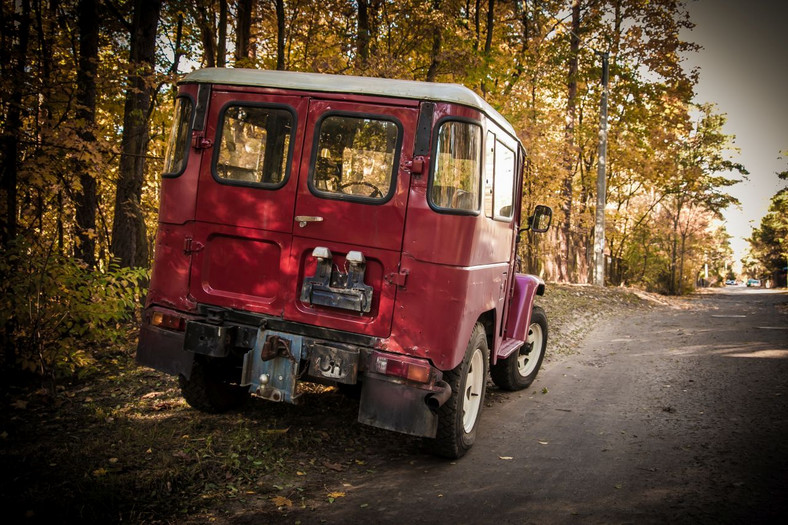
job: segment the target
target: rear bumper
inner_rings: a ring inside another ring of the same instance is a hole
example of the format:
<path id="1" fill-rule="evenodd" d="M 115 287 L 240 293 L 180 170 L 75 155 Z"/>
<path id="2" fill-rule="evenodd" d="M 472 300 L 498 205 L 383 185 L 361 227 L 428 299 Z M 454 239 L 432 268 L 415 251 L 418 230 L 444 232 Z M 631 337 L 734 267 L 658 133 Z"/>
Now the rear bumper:
<path id="1" fill-rule="evenodd" d="M 346 333 L 239 312 L 227 312 L 222 316 L 193 316 L 158 307 L 149 307 L 144 313 L 137 351 L 137 362 L 169 374 L 190 377 L 196 355 L 243 360 L 241 376 L 236 380 L 258 396 L 274 401 L 295 402 L 297 395 L 296 384 L 305 377 L 316 382 L 334 384 L 362 384 L 358 420 L 364 424 L 412 435 L 434 437 L 437 429 L 436 407 L 445 400 L 447 385 L 441 381 L 442 373 L 423 359 L 423 365 L 432 368 L 429 381 L 424 383 L 372 372 L 370 362 L 373 355 L 380 357 L 384 352 L 374 349 L 376 339 L 358 334 Z M 164 312 L 186 318 L 185 330 L 181 332 L 159 328 L 150 324 L 153 311 Z M 386 352 L 386 359 L 414 362 L 414 358 Z"/>

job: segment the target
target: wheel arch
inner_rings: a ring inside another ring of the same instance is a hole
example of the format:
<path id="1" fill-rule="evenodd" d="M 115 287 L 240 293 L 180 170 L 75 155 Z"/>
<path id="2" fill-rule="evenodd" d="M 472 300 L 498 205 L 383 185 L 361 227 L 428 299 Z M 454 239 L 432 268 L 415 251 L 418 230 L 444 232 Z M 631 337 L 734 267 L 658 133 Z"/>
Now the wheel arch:
<path id="1" fill-rule="evenodd" d="M 490 309 L 480 314 L 476 322 L 481 323 L 484 328 L 489 350 L 491 355 L 494 355 L 495 351 L 496 315 L 496 309 Z"/>
<path id="2" fill-rule="evenodd" d="M 514 292 L 506 321 L 506 338 L 526 341 L 528 327 L 530 323 L 531 312 L 533 308 L 535 295 L 544 295 L 544 282 L 536 276 L 527 274 L 519 274 L 515 275 Z"/>

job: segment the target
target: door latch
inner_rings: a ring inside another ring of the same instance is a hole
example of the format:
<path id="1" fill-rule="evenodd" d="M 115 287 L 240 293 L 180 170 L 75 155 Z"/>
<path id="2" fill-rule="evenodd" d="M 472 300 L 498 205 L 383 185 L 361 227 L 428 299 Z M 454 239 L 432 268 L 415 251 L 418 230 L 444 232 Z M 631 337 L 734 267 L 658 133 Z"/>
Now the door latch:
<path id="1" fill-rule="evenodd" d="M 184 245 L 184 255 L 190 255 L 194 253 L 198 252 L 204 248 L 203 244 L 197 241 L 195 241 L 190 237 L 186 237 Z"/>
<path id="2" fill-rule="evenodd" d="M 384 277 L 387 282 L 402 288 L 406 287 L 407 278 L 409 274 L 409 270 L 401 270 L 400 272 L 388 274 Z"/>

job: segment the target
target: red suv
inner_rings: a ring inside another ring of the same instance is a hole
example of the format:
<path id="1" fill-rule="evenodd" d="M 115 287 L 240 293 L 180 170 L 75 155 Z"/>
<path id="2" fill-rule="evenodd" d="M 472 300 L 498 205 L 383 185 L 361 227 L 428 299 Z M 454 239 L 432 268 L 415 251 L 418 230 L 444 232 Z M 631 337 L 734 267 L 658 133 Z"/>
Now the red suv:
<path id="1" fill-rule="evenodd" d="M 271 401 L 296 402 L 301 381 L 360 386 L 359 422 L 427 438 L 435 452 L 446 457 L 461 457 L 474 442 L 489 369 L 496 384 L 505 389 L 527 388 L 538 372 L 546 348 L 547 322 L 543 310 L 533 307 L 534 296 L 544 292 L 544 284 L 538 277 L 516 273 L 524 151 L 510 123 L 473 92 L 459 85 L 303 73 L 233 69 L 203 69 L 181 80 L 162 178 L 161 202 L 152 278 L 143 317 L 137 356 L 139 363 L 179 376 L 184 399 L 196 409 L 217 413 L 240 405 L 251 393 Z M 539 205 L 523 227 L 542 232 L 549 226 L 552 210 Z"/>

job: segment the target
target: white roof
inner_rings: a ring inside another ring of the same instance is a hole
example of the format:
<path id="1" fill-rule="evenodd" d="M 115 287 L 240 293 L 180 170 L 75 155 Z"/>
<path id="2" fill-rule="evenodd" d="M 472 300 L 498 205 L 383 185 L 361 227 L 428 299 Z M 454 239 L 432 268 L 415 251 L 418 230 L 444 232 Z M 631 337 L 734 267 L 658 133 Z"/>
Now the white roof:
<path id="1" fill-rule="evenodd" d="M 357 94 L 456 103 L 480 110 L 511 134 L 516 137 L 515 131 L 510 123 L 476 93 L 459 84 L 439 83 L 392 79 L 285 71 L 277 71 L 235 68 L 205 68 L 190 73 L 181 79 L 180 83 L 204 83 L 290 89 L 308 91 Z"/>

